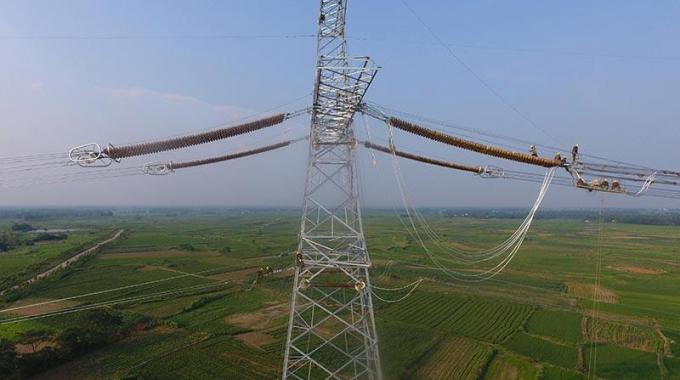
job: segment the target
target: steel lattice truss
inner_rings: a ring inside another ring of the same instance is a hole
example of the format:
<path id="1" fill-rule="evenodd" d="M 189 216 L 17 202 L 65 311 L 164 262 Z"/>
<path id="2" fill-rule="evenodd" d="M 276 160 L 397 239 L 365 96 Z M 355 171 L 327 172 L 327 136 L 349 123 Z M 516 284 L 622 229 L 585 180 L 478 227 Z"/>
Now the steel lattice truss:
<path id="1" fill-rule="evenodd" d="M 312 113 L 309 158 L 291 307 L 282 378 L 304 379 L 309 378 L 382 379 L 380 367 L 369 276 L 370 261 L 364 238 L 358 194 L 354 155 L 356 142 L 352 126 L 352 119 L 378 69 L 368 57 L 348 57 L 344 35 L 346 0 L 322 0 L 319 23 L 317 69 Z"/>

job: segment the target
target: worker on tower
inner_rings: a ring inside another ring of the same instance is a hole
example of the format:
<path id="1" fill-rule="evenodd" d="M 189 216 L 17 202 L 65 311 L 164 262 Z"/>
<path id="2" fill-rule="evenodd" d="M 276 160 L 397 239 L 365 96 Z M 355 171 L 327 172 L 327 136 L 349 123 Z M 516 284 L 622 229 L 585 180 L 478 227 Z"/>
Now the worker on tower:
<path id="1" fill-rule="evenodd" d="M 537 149 L 535 145 L 531 145 L 529 151 L 532 157 L 538 157 L 538 154 Z"/>
<path id="2" fill-rule="evenodd" d="M 610 182 L 608 178 L 607 180 L 606 178 L 602 180 L 600 184 L 600 187 L 605 190 L 609 190 L 610 186 Z"/>
<path id="3" fill-rule="evenodd" d="M 555 154 L 554 159 L 556 161 L 560 161 L 558 162 L 564 163 L 566 160 L 566 158 L 562 157 L 561 152 L 560 154 L 559 152 Z"/>
<path id="4" fill-rule="evenodd" d="M 578 144 L 575 144 L 572 149 L 572 163 L 573 163 L 577 162 L 578 158 L 578 152 L 579 148 Z"/>

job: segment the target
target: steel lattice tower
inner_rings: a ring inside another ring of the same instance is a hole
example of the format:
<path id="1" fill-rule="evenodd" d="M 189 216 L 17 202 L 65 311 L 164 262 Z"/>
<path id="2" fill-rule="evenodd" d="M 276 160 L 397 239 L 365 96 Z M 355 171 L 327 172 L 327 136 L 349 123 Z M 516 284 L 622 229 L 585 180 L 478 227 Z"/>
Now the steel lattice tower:
<path id="1" fill-rule="evenodd" d="M 295 273 L 282 377 L 296 379 L 382 379 L 369 276 L 370 261 L 363 233 L 354 156 L 356 145 L 352 124 L 352 119 L 378 69 L 368 57 L 348 57 L 345 36 L 346 0 L 321 0 L 317 46 L 317 62 L 311 125 L 309 156 Z"/>

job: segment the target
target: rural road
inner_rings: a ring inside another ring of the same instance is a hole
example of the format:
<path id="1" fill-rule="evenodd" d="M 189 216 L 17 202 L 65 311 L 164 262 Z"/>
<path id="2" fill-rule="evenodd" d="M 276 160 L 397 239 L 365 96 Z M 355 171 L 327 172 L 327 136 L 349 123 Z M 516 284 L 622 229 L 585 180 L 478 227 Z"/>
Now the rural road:
<path id="1" fill-rule="evenodd" d="M 13 290 L 18 288 L 24 286 L 28 285 L 36 281 L 44 278 L 49 276 L 55 272 L 68 266 L 74 262 L 87 255 L 90 254 L 102 246 L 112 242 L 118 238 L 125 231 L 122 229 L 116 232 L 113 236 L 105 240 L 101 241 L 97 243 L 93 246 L 82 251 L 48 270 L 41 273 L 35 276 L 19 285 L 15 285 L 15 286 L 7 290 L 2 291 L 0 294 L 4 294 L 9 290 Z"/>

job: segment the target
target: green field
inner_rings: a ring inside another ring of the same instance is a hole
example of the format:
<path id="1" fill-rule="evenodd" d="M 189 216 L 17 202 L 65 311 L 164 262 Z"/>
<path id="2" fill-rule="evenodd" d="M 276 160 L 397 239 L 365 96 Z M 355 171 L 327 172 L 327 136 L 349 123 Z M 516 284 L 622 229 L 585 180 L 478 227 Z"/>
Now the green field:
<path id="1" fill-rule="evenodd" d="M 657 364 L 657 356 L 653 354 L 624 348 L 612 345 L 599 345 L 595 344 L 593 348 L 587 347 L 584 353 L 587 362 L 589 362 L 590 354 L 594 355 L 591 363 L 588 368 L 598 376 L 606 378 L 619 379 L 649 379 L 661 377 L 660 370 Z"/>
<path id="2" fill-rule="evenodd" d="M 531 358 L 538 362 L 544 362 L 565 368 L 576 368 L 578 354 L 576 348 L 555 343 L 539 338 L 522 333 L 517 333 L 503 345 L 516 352 Z"/>
<path id="3" fill-rule="evenodd" d="M 389 307 L 382 311 L 382 318 L 405 322 L 442 332 L 470 337 L 493 343 L 498 343 L 502 341 L 519 328 L 532 311 L 532 307 L 524 305 L 485 300 L 479 297 L 469 297 L 440 293 L 429 293 L 423 292 L 409 298 L 402 302 Z"/>
<path id="4" fill-rule="evenodd" d="M 488 370 L 485 374 L 484 378 L 500 380 L 513 379 L 535 379 L 539 377 L 541 373 L 541 369 L 529 360 L 518 356 L 512 353 L 506 351 L 502 351 L 495 356 L 488 365 L 489 365 Z"/>
<path id="5" fill-rule="evenodd" d="M 125 229 L 123 236 L 94 255 L 19 292 L 10 291 L 3 297 L 2 309 L 20 308 L 10 312 L 0 312 L 0 339 L 16 346 L 19 356 L 41 361 L 49 350 L 60 350 L 66 331 L 95 323 L 115 323 L 116 330 L 89 350 L 75 352 L 33 375 L 36 379 L 84 378 L 203 379 L 220 378 L 271 379 L 279 376 L 285 336 L 294 251 L 299 221 L 297 211 L 241 211 L 222 212 L 188 212 L 122 213 L 100 218 L 84 217 L 46 219 L 40 227 L 74 229 L 65 240 L 24 247 L 0 254 L 0 276 L 5 286 L 31 277 L 110 235 L 113 230 Z M 416 241 L 406 233 L 394 212 L 368 211 L 363 222 L 373 261 L 372 282 L 381 287 L 399 287 L 423 277 L 422 285 L 402 302 L 385 303 L 374 298 L 377 328 L 386 379 L 584 379 L 593 374 L 602 379 L 680 379 L 680 227 L 606 223 L 602 245 L 601 287 L 596 289 L 597 225 L 573 219 L 538 219 L 514 261 L 495 279 L 474 284 L 455 281 L 432 265 Z M 480 249 L 495 245 L 521 222 L 515 219 L 474 219 L 427 213 L 432 229 L 458 248 Z M 90 305 L 107 311 L 107 317 L 82 311 L 8 324 L 11 319 Z M 35 330 L 46 333 L 36 348 L 26 343 Z M 257 270 L 266 265 L 281 272 L 258 278 Z M 392 300 L 405 294 L 376 291 L 378 295 Z M 3 229 L 19 220 L 0 220 Z M 442 253 L 439 257 L 453 268 L 454 262 Z"/>
<path id="6" fill-rule="evenodd" d="M 485 365 L 488 361 L 492 351 L 490 347 L 476 341 L 460 337 L 449 337 L 442 340 L 435 349 L 433 353 L 426 358 L 419 367 L 418 371 L 414 373 L 415 377 L 431 379 L 449 379 L 474 380 L 479 378 Z"/>
<path id="7" fill-rule="evenodd" d="M 581 332 L 583 316 L 579 313 L 557 310 L 542 309 L 537 311 L 532 315 L 527 324 L 527 331 L 533 334 L 545 336 L 567 343 L 578 343 L 583 340 L 582 331 Z"/>

